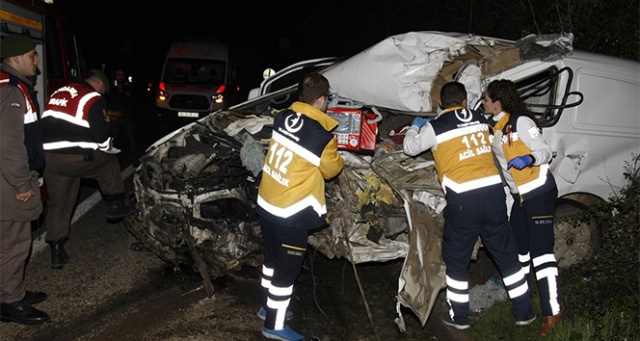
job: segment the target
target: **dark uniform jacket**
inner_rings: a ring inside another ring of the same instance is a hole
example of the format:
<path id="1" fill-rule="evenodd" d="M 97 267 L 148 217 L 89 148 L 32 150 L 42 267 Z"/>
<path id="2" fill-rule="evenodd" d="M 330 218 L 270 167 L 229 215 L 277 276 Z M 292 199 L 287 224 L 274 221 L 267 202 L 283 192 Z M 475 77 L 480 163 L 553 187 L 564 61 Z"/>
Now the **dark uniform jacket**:
<path id="1" fill-rule="evenodd" d="M 44 150 L 48 152 L 70 154 L 91 154 L 96 150 L 108 151 L 111 147 L 110 128 L 110 122 L 105 109 L 105 99 L 84 80 L 80 80 L 62 87 L 57 90 L 48 98 L 41 122 L 43 129 Z"/>
<path id="2" fill-rule="evenodd" d="M 25 104 L 24 109 L 24 131 L 25 137 L 24 141 L 27 151 L 29 162 L 29 169 L 42 173 L 45 161 L 42 138 L 42 131 L 39 122 L 39 105 L 37 101 L 37 96 L 30 80 L 22 77 L 15 76 L 18 72 L 14 70 L 9 66 L 4 65 L 2 71 L 0 71 L 0 86 L 8 84 L 15 86 L 21 91 L 24 97 Z"/>
<path id="3" fill-rule="evenodd" d="M 32 83 L 27 79 L 19 75 L 17 71 L 3 63 L 0 79 L 0 220 L 29 222 L 37 219 L 42 211 L 42 204 L 39 187 L 39 176 L 38 171 L 44 164 L 44 155 L 41 151 L 42 147 L 37 124 L 37 103 L 34 95 L 32 98 Z M 16 194 L 26 192 L 32 188 L 35 192 L 35 197 L 25 202 L 16 201 Z M 29 125 L 34 129 L 24 129 Z M 30 122 L 27 126 L 24 122 Z"/>

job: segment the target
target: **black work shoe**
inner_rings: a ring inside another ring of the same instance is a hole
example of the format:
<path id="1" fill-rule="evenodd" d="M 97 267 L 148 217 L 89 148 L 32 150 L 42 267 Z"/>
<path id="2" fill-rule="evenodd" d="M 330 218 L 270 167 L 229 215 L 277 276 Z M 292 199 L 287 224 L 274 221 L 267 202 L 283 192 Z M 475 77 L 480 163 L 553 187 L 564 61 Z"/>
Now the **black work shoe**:
<path id="1" fill-rule="evenodd" d="M 35 304 L 42 302 L 47 299 L 47 294 L 43 292 L 36 292 L 26 291 L 26 293 L 23 299 L 23 300 L 32 305 Z"/>
<path id="2" fill-rule="evenodd" d="M 125 205 L 124 201 L 118 200 L 119 201 L 110 202 L 109 207 L 106 213 L 106 217 L 109 222 L 115 222 L 121 219 L 132 215 L 136 213 L 135 208 Z"/>
<path id="3" fill-rule="evenodd" d="M 0 321 L 7 322 L 14 322 L 27 325 L 44 323 L 50 319 L 48 314 L 33 307 L 23 299 L 23 300 L 14 303 L 6 304 L 0 304 Z"/>
<path id="4" fill-rule="evenodd" d="M 65 251 L 64 247 L 65 239 L 49 242 L 48 243 L 50 246 L 51 252 L 52 266 L 51 264 L 52 269 L 62 269 L 63 265 L 69 263 L 70 259 L 69 255 Z"/>

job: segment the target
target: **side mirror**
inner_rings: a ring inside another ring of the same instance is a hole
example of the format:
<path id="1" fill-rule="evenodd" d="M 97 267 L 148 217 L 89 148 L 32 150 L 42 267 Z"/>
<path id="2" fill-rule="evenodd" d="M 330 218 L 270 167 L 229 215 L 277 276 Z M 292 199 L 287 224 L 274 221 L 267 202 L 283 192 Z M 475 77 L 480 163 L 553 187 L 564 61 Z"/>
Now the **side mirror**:
<path id="1" fill-rule="evenodd" d="M 268 68 L 263 71 L 263 79 L 265 80 L 269 78 L 275 74 L 276 73 L 274 69 L 270 68 Z"/>

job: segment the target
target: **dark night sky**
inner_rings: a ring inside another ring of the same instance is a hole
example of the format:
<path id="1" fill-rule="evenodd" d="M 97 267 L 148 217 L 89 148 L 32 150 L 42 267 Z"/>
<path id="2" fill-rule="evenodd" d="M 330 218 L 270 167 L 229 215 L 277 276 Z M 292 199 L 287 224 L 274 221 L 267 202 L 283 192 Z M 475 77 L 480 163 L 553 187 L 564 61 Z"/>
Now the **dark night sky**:
<path id="1" fill-rule="evenodd" d="M 74 7 L 78 2 L 71 0 L 57 0 L 58 7 L 67 14 L 85 49 L 85 54 L 92 68 L 104 63 L 121 65 L 142 72 L 145 68 L 147 73 L 158 73 L 171 39 L 186 36 L 215 37 L 230 44 L 232 56 L 237 63 L 239 76 L 257 85 L 261 78 L 262 70 L 269 66 L 277 70 L 302 59 L 353 54 L 386 37 L 385 33 L 375 33 L 371 29 L 367 35 L 378 34 L 372 39 L 356 39 L 356 44 L 350 45 L 357 33 L 353 28 L 354 22 L 374 20 L 370 18 L 363 18 L 355 5 L 339 5 L 338 1 L 317 2 L 318 9 L 309 9 L 313 6 L 303 1 L 279 1 L 276 5 L 263 1 L 232 1 L 220 6 L 218 1 L 185 1 L 155 2 L 148 8 L 140 11 L 141 2 L 114 0 L 98 3 L 99 9 L 88 9 L 97 3 L 86 4 L 84 9 Z M 351 22 L 342 23 L 338 20 L 350 20 L 347 11 L 357 13 Z M 85 11 L 93 14 L 87 15 L 77 15 Z M 96 10 L 100 12 L 99 16 L 94 15 Z M 329 15 L 334 11 L 340 15 Z M 135 3 L 136 9 L 129 7 Z"/>
<path id="2" fill-rule="evenodd" d="M 261 80 L 262 70 L 269 66 L 277 70 L 300 60 L 319 57 L 352 55 L 391 35 L 417 30 L 453 29 L 456 20 L 450 19 L 446 27 L 440 27 L 428 18 L 444 11 L 456 11 L 456 6 L 431 5 L 428 11 L 417 9 L 414 4 L 431 2 L 418 0 L 397 2 L 374 0 L 365 1 L 357 0 L 346 1 L 330 0 L 311 2 L 286 0 L 278 1 L 257 1 L 240 0 L 227 2 L 186 0 L 182 1 L 156 2 L 146 5 L 134 0 L 114 0 L 102 2 L 80 2 L 73 0 L 56 0 L 56 4 L 69 18 L 83 46 L 91 68 L 103 63 L 121 65 L 133 72 L 158 76 L 164 56 L 171 40 L 183 36 L 215 37 L 230 44 L 231 52 L 237 64 L 237 70 L 240 81 L 251 87 L 256 86 Z"/>
<path id="3" fill-rule="evenodd" d="M 515 40 L 532 33 L 544 34 L 577 29 L 574 47 L 604 48 L 605 53 L 611 50 L 601 44 L 608 41 L 623 43 L 630 39 L 632 48 L 637 46 L 637 33 L 612 37 L 602 30 L 591 31 L 599 22 L 614 23 L 622 14 L 603 16 L 596 22 L 589 6 L 581 6 L 590 15 L 586 18 L 572 17 L 570 21 L 560 22 L 558 10 L 565 16 L 567 9 L 556 9 L 557 0 L 518 1 L 508 0 L 404 0 L 396 1 L 382 0 L 264 1 L 242 0 L 221 1 L 193 0 L 144 2 L 132 0 L 89 1 L 67 0 L 55 0 L 57 5 L 69 18 L 84 48 L 90 67 L 99 67 L 101 63 L 122 66 L 144 78 L 158 78 L 166 51 L 172 39 L 187 36 L 217 38 L 229 44 L 241 86 L 256 87 L 261 80 L 262 71 L 269 66 L 277 70 L 303 59 L 333 56 L 350 56 L 363 50 L 390 36 L 413 31 L 442 31 L 465 32 Z M 630 25 L 626 17 L 620 19 L 622 27 L 637 27 L 637 14 Z M 624 45 L 614 44 L 618 50 Z"/>

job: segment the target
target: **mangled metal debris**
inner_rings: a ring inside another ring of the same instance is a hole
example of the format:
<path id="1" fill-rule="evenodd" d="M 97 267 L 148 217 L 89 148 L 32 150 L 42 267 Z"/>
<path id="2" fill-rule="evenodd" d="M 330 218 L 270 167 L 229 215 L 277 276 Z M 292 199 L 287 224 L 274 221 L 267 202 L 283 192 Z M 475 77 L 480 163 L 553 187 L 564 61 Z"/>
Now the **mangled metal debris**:
<path id="1" fill-rule="evenodd" d="M 439 292 L 444 288 L 445 270 L 441 255 L 444 198 L 429 151 L 414 159 L 402 153 L 403 128 L 417 115 L 436 116 L 439 86 L 454 79 L 464 83 L 469 91 L 469 103 L 479 106 L 484 84 L 493 77 L 519 77 L 535 112 L 547 124 L 557 123 L 563 110 L 576 107 L 582 102 L 582 93 L 570 90 L 573 74 L 561 61 L 572 52 L 570 35 L 530 37 L 514 42 L 465 35 L 428 32 L 411 32 L 391 37 L 347 60 L 318 59 L 322 66 L 333 65 L 321 71 L 329 79 L 337 98 L 332 103 L 335 115 L 360 115 L 356 121 L 365 123 L 354 130 L 341 126 L 351 143 L 344 145 L 345 168 L 338 177 L 327 183 L 327 204 L 330 226 L 309 236 L 309 244 L 329 258 L 345 258 L 354 264 L 402 259 L 404 263 L 398 279 L 397 324 L 400 330 L 405 330 L 401 307 L 409 307 L 425 325 Z M 264 84 L 259 89 L 271 91 L 224 111 L 218 111 L 163 138 L 148 149 L 134 175 L 135 200 L 140 213 L 124 221 L 130 232 L 159 257 L 173 264 L 185 264 L 195 267 L 207 282 L 244 266 L 260 266 L 262 259 L 260 228 L 255 209 L 259 175 L 271 132 L 272 118 L 296 99 L 296 85 L 292 84 L 279 90 Z M 593 248 L 589 238 L 560 241 L 566 257 L 558 260 L 577 259 Z M 578 228 L 565 226 L 562 238 L 572 233 L 589 236 L 593 226 L 586 224 Z M 373 136 L 373 147 L 362 137 L 365 131 Z M 290 70 L 304 70 L 299 64 Z M 344 122 L 356 122 L 345 117 Z"/>

